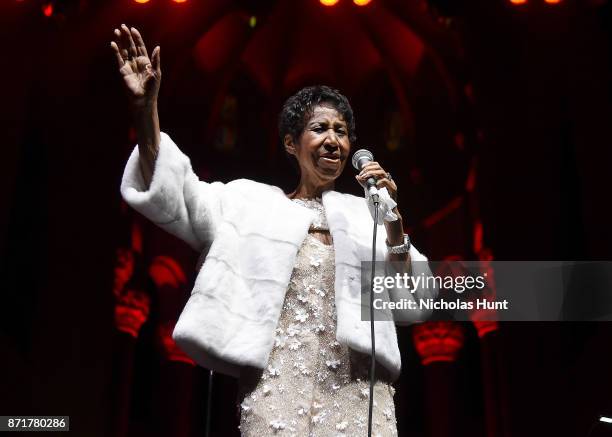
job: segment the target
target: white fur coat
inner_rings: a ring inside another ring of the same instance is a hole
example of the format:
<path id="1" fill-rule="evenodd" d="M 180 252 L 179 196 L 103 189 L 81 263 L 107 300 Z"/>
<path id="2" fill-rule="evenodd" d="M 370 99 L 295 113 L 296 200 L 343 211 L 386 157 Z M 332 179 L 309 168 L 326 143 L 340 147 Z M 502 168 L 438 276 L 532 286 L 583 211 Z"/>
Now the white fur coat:
<path id="1" fill-rule="evenodd" d="M 241 364 L 265 368 L 274 343 L 275 331 L 298 250 L 306 235 L 314 215 L 312 211 L 289 200 L 280 188 L 244 179 L 235 180 L 228 183 L 200 181 L 193 171 L 188 157 L 183 154 L 167 134 L 162 133 L 160 148 L 149 190 L 145 187 L 139 165 L 138 146 L 134 149 L 126 165 L 120 191 L 127 203 L 165 230 L 182 239 L 205 257 L 190 297 L 181 314 L 173 332 L 173 339 L 199 365 L 238 377 Z M 373 221 L 364 198 L 327 190 L 321 195 L 335 250 L 335 301 L 337 312 L 337 341 L 363 353 L 370 354 L 370 322 L 361 320 L 360 262 L 370 260 Z M 389 370 L 395 379 L 400 375 L 401 362 L 394 322 L 376 321 L 375 326 L 377 360 Z M 378 228 L 377 259 L 383 261 L 387 257 L 385 228 L 381 224 Z M 414 271 L 423 270 L 423 263 L 413 264 L 427 259 L 413 246 L 410 251 Z"/>

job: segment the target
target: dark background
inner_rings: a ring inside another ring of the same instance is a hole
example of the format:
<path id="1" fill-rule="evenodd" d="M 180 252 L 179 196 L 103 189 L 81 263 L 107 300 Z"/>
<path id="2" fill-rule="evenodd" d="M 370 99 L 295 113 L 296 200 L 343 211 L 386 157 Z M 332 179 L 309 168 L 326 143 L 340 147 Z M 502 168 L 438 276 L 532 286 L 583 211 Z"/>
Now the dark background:
<path id="1" fill-rule="evenodd" d="M 376 0 L 360 11 L 347 0 L 327 11 L 316 0 L 276 1 L 189 1 L 180 5 L 158 0 L 142 5 L 127 1 L 57 1 L 51 18 L 41 13 L 42 1 L 0 2 L 2 150 L 0 178 L 0 240 L 2 291 L 0 307 L 0 414 L 70 415 L 73 435 L 109 435 L 108 425 L 116 414 L 117 368 L 127 343 L 114 329 L 112 282 L 117 247 L 126 244 L 126 224 L 138 219 L 122 210 L 119 188 L 123 166 L 135 142 L 125 96 L 109 44 L 113 29 L 123 22 L 139 27 L 150 51 L 159 43 L 164 74 L 159 106 L 162 127 L 191 158 L 195 169 L 204 179 L 225 181 L 244 176 L 292 190 L 297 180 L 276 139 L 275 120 L 284 99 L 305 84 L 327 83 L 348 95 L 357 118 L 358 147 L 370 147 L 399 184 L 401 212 L 416 245 L 433 260 L 453 255 L 473 260 L 488 250 L 496 260 L 609 260 L 612 246 L 610 196 L 611 133 L 610 78 L 610 5 L 608 1 L 562 0 L 557 6 L 534 0 L 519 6 L 504 0 L 458 1 Z M 502 363 L 496 381 L 505 386 L 503 435 L 523 436 L 552 435 L 584 436 L 599 414 L 612 414 L 611 331 L 608 323 L 504 323 L 495 334 L 495 348 Z M 472 325 L 464 325 L 465 341 L 456 362 L 440 371 L 452 384 L 427 385 L 426 368 L 420 365 L 409 327 L 398 330 L 404 368 L 396 398 L 399 435 L 428 435 L 431 417 L 452 421 L 454 435 L 485 436 L 485 410 L 479 340 Z M 153 435 L 173 418 L 172 401 L 190 395 L 188 416 L 194 435 L 203 435 L 207 370 L 193 367 L 187 380 L 180 364 L 164 362 L 155 349 L 154 325 L 161 309 L 155 298 L 152 313 L 131 350 L 134 374 L 130 387 L 130 435 Z M 180 260 L 192 282 L 197 255 L 144 223 L 147 260 L 162 252 Z M 234 433 L 233 379 L 220 376 L 215 386 L 214 430 L 219 436 Z M 198 41 L 230 12 L 239 17 L 258 17 L 255 28 L 229 27 L 202 49 Z M 446 390 L 455 407 L 453 419 L 423 401 L 433 391 Z M 413 41 L 397 39 L 384 17 L 408 28 L 424 52 L 415 58 Z M 370 40 L 381 54 L 380 60 L 367 60 L 359 42 Z M 360 194 L 348 168 L 337 189 Z M 246 43 L 265 31 L 268 43 L 246 51 Z M 210 65 L 211 47 L 216 47 L 224 60 Z M 342 40 L 330 50 L 329 34 Z M 612 435 L 601 425 L 592 435 Z M 240 29 L 245 40 L 232 40 Z"/>

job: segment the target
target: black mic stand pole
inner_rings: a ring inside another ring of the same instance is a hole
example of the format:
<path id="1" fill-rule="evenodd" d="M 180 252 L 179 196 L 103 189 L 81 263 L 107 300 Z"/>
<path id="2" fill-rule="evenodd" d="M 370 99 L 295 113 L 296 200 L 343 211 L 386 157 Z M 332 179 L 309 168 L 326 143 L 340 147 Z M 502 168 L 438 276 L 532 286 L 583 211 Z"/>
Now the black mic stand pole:
<path id="1" fill-rule="evenodd" d="M 372 197 L 374 205 L 374 224 L 373 231 L 372 254 L 371 268 L 370 289 L 370 317 L 371 339 L 371 357 L 370 380 L 369 402 L 368 417 L 368 437 L 371 437 L 372 429 L 373 402 L 374 392 L 375 370 L 376 359 L 375 358 L 375 340 L 374 317 L 374 309 L 373 305 L 374 297 L 374 293 L 373 289 L 374 283 L 375 264 L 376 256 L 376 240 L 378 221 L 378 214 L 379 198 L 378 194 L 373 194 Z"/>

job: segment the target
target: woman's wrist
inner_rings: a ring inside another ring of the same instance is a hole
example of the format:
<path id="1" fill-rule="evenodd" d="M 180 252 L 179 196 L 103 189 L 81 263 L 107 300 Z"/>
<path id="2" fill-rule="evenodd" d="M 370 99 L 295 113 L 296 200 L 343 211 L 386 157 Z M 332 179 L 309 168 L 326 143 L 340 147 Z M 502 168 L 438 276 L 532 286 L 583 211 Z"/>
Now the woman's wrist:
<path id="1" fill-rule="evenodd" d="M 392 246 L 394 246 L 402 244 L 404 239 L 403 223 L 402 218 L 396 207 L 393 211 L 398 217 L 398 219 L 390 222 L 385 222 L 385 226 L 387 235 L 387 243 Z"/>
<path id="2" fill-rule="evenodd" d="M 146 99 L 139 100 L 135 99 L 130 102 L 131 110 L 135 117 L 150 116 L 153 112 L 157 111 L 157 99 L 155 98 L 153 99 Z"/>
<path id="3" fill-rule="evenodd" d="M 161 141 L 161 135 L 156 101 L 152 101 L 150 105 L 137 108 L 133 107 L 134 122 L 140 155 L 140 160 L 141 170 L 146 187 L 148 188 L 152 179 L 153 171 L 159 150 L 159 146 Z"/>
<path id="4" fill-rule="evenodd" d="M 159 119 L 156 100 L 144 106 L 133 108 L 134 120 L 134 124 L 139 145 L 146 146 L 146 148 L 156 153 L 158 149 L 160 140 L 160 134 Z"/>

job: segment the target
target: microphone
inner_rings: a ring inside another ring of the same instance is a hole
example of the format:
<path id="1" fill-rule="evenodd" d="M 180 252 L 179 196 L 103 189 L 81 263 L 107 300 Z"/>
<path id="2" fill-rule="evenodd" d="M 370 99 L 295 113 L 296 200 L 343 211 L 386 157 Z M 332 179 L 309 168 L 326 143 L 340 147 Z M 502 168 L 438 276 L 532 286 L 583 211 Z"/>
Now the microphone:
<path id="1" fill-rule="evenodd" d="M 355 152 L 352 158 L 352 165 L 356 170 L 361 171 L 364 166 L 368 163 L 374 161 L 373 155 L 371 152 L 365 149 L 360 149 Z M 378 203 L 378 191 L 376 187 L 376 179 L 373 177 L 367 178 L 366 185 L 369 193 L 373 196 L 373 200 Z"/>

